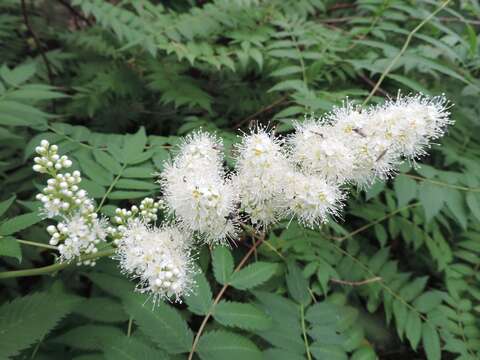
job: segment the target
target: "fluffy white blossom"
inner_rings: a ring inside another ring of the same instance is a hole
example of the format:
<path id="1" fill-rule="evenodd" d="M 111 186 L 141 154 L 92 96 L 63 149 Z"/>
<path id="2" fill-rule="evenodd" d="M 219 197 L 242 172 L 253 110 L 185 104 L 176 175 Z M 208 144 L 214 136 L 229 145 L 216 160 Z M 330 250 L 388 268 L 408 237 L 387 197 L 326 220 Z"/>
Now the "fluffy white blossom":
<path id="1" fill-rule="evenodd" d="M 320 119 L 309 119 L 304 122 L 295 124 L 295 133 L 288 139 L 289 151 L 291 158 L 303 171 L 314 174 L 333 182 L 337 182 L 341 184 L 350 180 L 355 177 L 356 165 L 356 153 L 353 147 L 348 142 L 350 139 L 339 132 L 339 128 L 325 122 Z"/>
<path id="2" fill-rule="evenodd" d="M 106 240 L 107 234 L 107 221 L 104 219 L 100 219 L 95 216 L 87 218 L 79 213 L 77 213 L 71 217 L 67 217 L 56 225 L 51 225 L 46 228 L 51 236 L 50 245 L 58 245 L 58 249 L 60 253 L 60 260 L 68 262 L 72 261 L 84 254 L 95 254 L 98 250 L 97 245 Z M 86 260 L 77 263 L 87 265 L 95 265 L 95 261 L 91 260 Z"/>
<path id="3" fill-rule="evenodd" d="M 188 234 L 175 227 L 168 226 L 162 227 L 150 227 L 139 221 L 132 221 L 128 225 L 123 237 L 119 243 L 117 254 L 122 271 L 134 278 L 139 278 L 137 289 L 139 292 L 152 294 L 155 299 L 179 301 L 181 297 L 192 291 L 194 286 L 193 276 L 194 274 Z"/>
<path id="4" fill-rule="evenodd" d="M 339 215 L 344 196 L 338 187 L 329 183 L 322 178 L 316 175 L 307 175 L 300 172 L 294 172 L 287 175 L 287 183 L 285 191 L 286 212 L 288 216 L 295 217 L 303 224 L 309 227 L 313 227 L 321 224 L 327 222 L 328 216 L 335 216 Z"/>
<path id="5" fill-rule="evenodd" d="M 181 147 L 180 151 L 171 164 L 166 164 L 165 169 L 161 175 L 161 182 L 163 186 L 165 203 L 171 214 L 175 216 L 180 226 L 187 231 L 200 233 L 207 242 L 222 242 L 229 238 L 235 237 L 236 229 L 237 196 L 231 181 L 226 175 L 223 165 L 222 144 L 220 140 L 211 135 L 201 132 L 197 132 L 187 138 Z"/>
<path id="6" fill-rule="evenodd" d="M 284 203 L 283 194 L 285 186 L 285 175 L 294 170 L 282 149 L 283 141 L 275 137 L 272 133 L 260 128 L 258 128 L 250 134 L 244 136 L 241 143 L 237 147 L 238 154 L 236 168 L 236 174 L 234 182 L 235 186 L 238 190 L 241 204 L 241 208 L 250 218 L 253 224 L 257 226 L 263 227 L 273 223 L 278 220 L 279 216 L 283 209 Z"/>
<path id="7" fill-rule="evenodd" d="M 374 137 L 382 137 L 385 141 L 389 143 L 392 152 L 396 152 L 399 156 L 403 156 L 412 160 L 426 154 L 426 149 L 430 146 L 431 142 L 443 136 L 447 126 L 452 123 L 448 109 L 448 102 L 444 96 L 428 97 L 422 95 L 418 95 L 411 97 L 403 97 L 399 95 L 396 100 L 389 100 L 383 105 L 370 109 L 372 127 L 376 127 L 371 131 Z"/>

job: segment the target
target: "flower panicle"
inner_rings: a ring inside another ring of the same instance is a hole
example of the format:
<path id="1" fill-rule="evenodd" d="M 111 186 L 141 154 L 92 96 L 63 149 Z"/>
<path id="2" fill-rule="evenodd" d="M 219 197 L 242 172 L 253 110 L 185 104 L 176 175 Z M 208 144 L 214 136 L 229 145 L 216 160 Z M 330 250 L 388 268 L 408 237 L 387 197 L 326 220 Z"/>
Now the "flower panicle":
<path id="1" fill-rule="evenodd" d="M 294 123 L 294 133 L 285 138 L 275 135 L 273 130 L 258 125 L 242 136 L 241 141 L 234 148 L 236 162 L 233 171 L 229 172 L 224 166 L 223 142 L 218 136 L 202 131 L 197 131 L 185 137 L 173 159 L 165 164 L 159 180 L 163 193 L 161 199 L 146 198 L 137 206 L 116 209 L 110 223 L 97 215 L 93 200 L 81 186 L 81 173 L 77 170 L 67 172 L 73 164 L 66 155 L 59 156 L 57 146 L 43 139 L 36 149 L 34 171 L 49 175 L 46 186 L 36 198 L 41 201 L 45 217 L 58 219 L 58 224 L 46 227 L 51 237 L 50 244 L 58 246 L 61 261 L 76 261 L 88 265 L 94 265 L 94 261 L 81 261 L 82 254 L 94 254 L 109 237 L 117 248 L 115 257 L 119 260 L 122 271 L 138 281 L 137 291 L 153 295 L 155 301 L 161 300 L 178 301 L 194 289 L 193 247 L 196 239 L 208 244 L 221 244 L 237 238 L 241 222 L 249 220 L 256 229 L 264 229 L 283 219 L 296 219 L 305 226 L 313 228 L 320 226 L 333 217 L 340 217 L 348 186 L 354 185 L 364 188 L 376 181 L 391 177 L 403 161 L 413 162 L 425 155 L 432 144 L 444 135 L 449 125 L 453 124 L 445 96 L 429 97 L 424 95 L 404 96 L 399 94 L 397 98 L 387 100 L 384 104 L 362 108 L 348 101 L 321 117 L 306 116 L 303 122 Z M 169 219 L 156 226 L 160 208 Z"/>

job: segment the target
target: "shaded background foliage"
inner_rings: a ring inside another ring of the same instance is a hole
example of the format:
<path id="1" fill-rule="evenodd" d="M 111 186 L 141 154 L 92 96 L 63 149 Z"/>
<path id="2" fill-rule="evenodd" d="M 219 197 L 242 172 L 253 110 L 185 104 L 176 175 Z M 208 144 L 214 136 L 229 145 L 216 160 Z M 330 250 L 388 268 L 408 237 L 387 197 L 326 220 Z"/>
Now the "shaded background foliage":
<path id="1" fill-rule="evenodd" d="M 317 0 L 115 1 L 93 0 L 7 1 L 0 2 L 0 172 L 2 192 L 0 198 L 0 301 L 0 358 L 73 359 L 186 359 L 199 328 L 204 323 L 194 357 L 205 359 L 455 359 L 477 359 L 480 351 L 479 299 L 480 234 L 479 45 L 480 6 L 475 0 L 452 2 L 414 33 L 415 27 L 443 3 L 438 1 L 366 0 L 338 2 Z M 405 163 L 395 180 L 376 184 L 366 191 L 355 190 L 347 205 L 344 217 L 314 232 L 295 224 L 278 224 L 261 243 L 247 233 L 234 248 L 200 249 L 197 293 L 180 305 L 160 304 L 154 311 L 132 292 L 134 285 L 123 277 L 112 260 L 102 259 L 95 268 L 69 266 L 51 276 L 4 279 L 6 271 L 46 266 L 54 262 L 54 251 L 26 245 L 29 240 L 48 244 L 48 236 L 38 215 L 34 195 L 41 185 L 30 168 L 34 146 L 43 138 L 60 145 L 86 177 L 81 183 L 102 206 L 102 212 L 110 216 L 116 207 L 137 203 L 143 197 L 159 194 L 152 174 L 162 170 L 180 136 L 200 127 L 219 133 L 225 141 L 227 156 L 237 139 L 238 129 L 247 129 L 252 119 L 272 125 L 279 134 L 289 134 L 293 120 L 301 120 L 305 113 L 323 114 L 346 98 L 361 104 L 382 74 L 387 75 L 370 102 L 401 92 L 445 93 L 452 102 L 455 125 L 419 169 Z M 400 52 L 401 56 L 388 73 L 384 71 Z M 242 269 L 233 271 L 249 255 Z M 410 36 L 407 49 L 399 52 Z"/>

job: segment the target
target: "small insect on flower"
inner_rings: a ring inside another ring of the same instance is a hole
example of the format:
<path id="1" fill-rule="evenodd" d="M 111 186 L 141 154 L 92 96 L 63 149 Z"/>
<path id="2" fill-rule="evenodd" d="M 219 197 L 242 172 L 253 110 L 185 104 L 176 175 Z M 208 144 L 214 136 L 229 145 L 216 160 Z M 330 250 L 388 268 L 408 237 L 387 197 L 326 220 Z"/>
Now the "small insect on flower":
<path id="1" fill-rule="evenodd" d="M 193 291 L 195 283 L 193 279 L 194 273 L 190 247 L 190 238 L 188 234 L 175 227 L 170 226 L 158 227 L 150 227 L 139 221 L 132 221 L 128 225 L 123 237 L 119 243 L 116 257 L 120 262 L 120 267 L 124 273 L 139 280 L 137 291 L 151 294 L 155 302 L 159 300 L 180 301 L 182 297 Z"/>

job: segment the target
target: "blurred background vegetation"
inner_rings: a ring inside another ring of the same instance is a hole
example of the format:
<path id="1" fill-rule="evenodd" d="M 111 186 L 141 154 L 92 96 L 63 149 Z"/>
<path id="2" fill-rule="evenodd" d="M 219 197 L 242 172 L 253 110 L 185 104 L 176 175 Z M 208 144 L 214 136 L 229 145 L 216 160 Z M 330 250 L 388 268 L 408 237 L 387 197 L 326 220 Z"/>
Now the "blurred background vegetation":
<path id="1" fill-rule="evenodd" d="M 185 359 L 192 350 L 192 340 L 204 322 L 193 358 L 291 360 L 310 359 L 478 359 L 480 355 L 480 116 L 480 57 L 479 53 L 480 7 L 478 1 L 382 0 L 334 1 L 322 0 L 173 0 L 0 0 L 0 303 L 0 359 Z M 403 93 L 447 94 L 456 124 L 418 169 L 406 163 L 394 181 L 376 184 L 366 191 L 353 189 L 344 217 L 314 232 L 295 224 L 279 224 L 257 250 L 248 234 L 233 248 L 201 249 L 199 256 L 198 292 L 179 305 L 141 306 L 145 300 L 132 297 L 133 284 L 123 277 L 112 260 L 102 259 L 94 269 L 70 266 L 52 276 L 6 278 L 7 271 L 52 265 L 55 251 L 27 245 L 28 240 L 48 244 L 48 235 L 38 215 L 34 195 L 42 186 L 31 170 L 33 149 L 44 138 L 59 145 L 85 176 L 82 186 L 103 206 L 102 213 L 110 216 L 116 207 L 138 203 L 143 197 L 159 195 L 153 174 L 161 170 L 181 136 L 198 127 L 217 132 L 224 140 L 228 156 L 239 132 L 255 120 L 273 126 L 280 135 L 292 131 L 292 122 L 312 113 L 320 115 L 346 99 L 361 104 L 371 94 L 371 104 L 396 96 L 399 90 Z M 234 267 L 250 252 L 246 267 L 232 275 Z"/>

